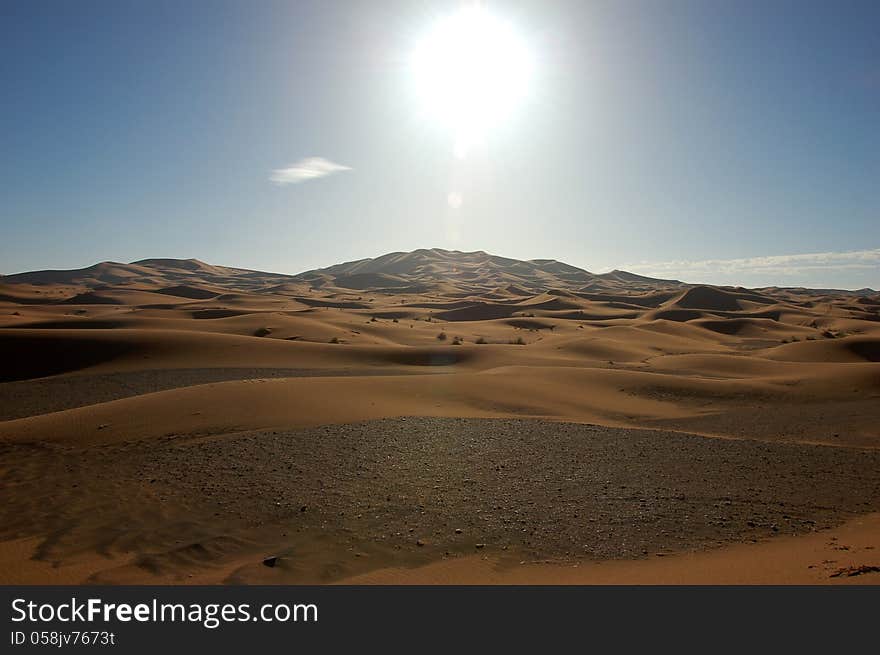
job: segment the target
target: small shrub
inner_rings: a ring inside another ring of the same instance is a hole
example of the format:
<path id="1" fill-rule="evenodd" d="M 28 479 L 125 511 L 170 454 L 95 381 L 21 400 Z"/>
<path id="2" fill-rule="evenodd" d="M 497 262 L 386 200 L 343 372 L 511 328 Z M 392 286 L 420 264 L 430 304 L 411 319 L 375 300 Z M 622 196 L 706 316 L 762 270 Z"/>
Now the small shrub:
<path id="1" fill-rule="evenodd" d="M 486 344 L 487 342 L 485 338 L 481 336 L 475 342 L 475 343 L 480 344 Z"/>
<path id="2" fill-rule="evenodd" d="M 513 345 L 525 345 L 525 342 L 522 337 L 518 337 L 517 339 L 513 340 L 512 339 L 509 343 Z"/>
<path id="3" fill-rule="evenodd" d="M 338 337 L 334 337 L 330 339 L 329 343 L 333 344 L 337 344 L 341 343 Z"/>
<path id="4" fill-rule="evenodd" d="M 394 323 L 399 323 L 399 320 L 397 318 L 393 318 L 392 321 Z"/>
<path id="5" fill-rule="evenodd" d="M 452 345 L 461 345 L 463 341 L 461 337 L 457 336 L 453 338 Z"/>
<path id="6" fill-rule="evenodd" d="M 440 332 L 437 336 L 436 338 L 439 340 L 444 341 L 447 339 L 447 336 L 445 332 Z"/>

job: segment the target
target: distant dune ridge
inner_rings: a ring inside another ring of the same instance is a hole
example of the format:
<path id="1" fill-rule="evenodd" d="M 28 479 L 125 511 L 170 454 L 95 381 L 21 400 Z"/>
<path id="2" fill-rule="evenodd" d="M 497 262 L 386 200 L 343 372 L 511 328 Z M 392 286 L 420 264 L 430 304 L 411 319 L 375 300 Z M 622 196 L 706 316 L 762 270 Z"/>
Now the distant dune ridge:
<path id="1" fill-rule="evenodd" d="M 519 260 L 488 254 L 482 251 L 462 252 L 435 248 L 391 253 L 378 257 L 353 261 L 291 275 L 212 265 L 195 259 L 152 258 L 129 263 L 103 262 L 82 269 L 33 271 L 0 277 L 0 285 L 27 285 L 95 289 L 106 286 L 135 287 L 159 291 L 156 287 L 169 286 L 169 295 L 176 288 L 205 298 L 211 289 L 271 290 L 296 283 L 306 283 L 314 287 L 364 290 L 369 289 L 410 289 L 415 294 L 431 290 L 433 285 L 444 291 L 486 291 L 499 290 L 501 294 L 523 295 L 549 289 L 566 289 L 576 291 L 624 290 L 639 291 L 686 287 L 682 281 L 651 278 L 620 270 L 598 274 L 552 259 Z M 871 303 L 870 297 L 879 292 L 868 288 L 850 292 L 832 289 L 770 288 L 766 291 L 869 296 L 860 302 Z M 182 289 L 199 285 L 206 287 L 195 292 Z M 694 298 L 684 298 L 681 306 L 686 307 Z M 706 288 L 693 294 L 706 296 Z M 187 285 L 172 285 L 173 282 L 187 282 Z"/>
<path id="2" fill-rule="evenodd" d="M 540 573 L 524 576 L 518 561 L 575 561 L 625 557 L 625 561 L 697 548 L 713 549 L 701 579 L 672 556 L 666 574 L 641 564 L 620 579 L 649 582 L 664 579 L 762 581 L 751 564 L 764 553 L 775 563 L 780 553 L 759 546 L 728 559 L 725 548 L 787 534 L 786 561 L 799 562 L 782 580 L 807 583 L 844 581 L 836 569 L 872 570 L 871 552 L 854 546 L 842 554 L 803 536 L 880 509 L 880 294 L 874 291 L 723 287 L 649 278 L 622 271 L 598 274 L 547 258 L 524 261 L 481 253 L 424 248 L 287 275 L 207 264 L 195 259 L 146 259 L 129 264 L 106 262 L 78 270 L 28 272 L 0 278 L 0 527 L 0 582 L 323 582 L 353 578 L 399 582 L 409 574 L 398 569 L 474 552 L 518 565 L 489 574 L 491 581 L 541 580 Z M 880 516 L 840 532 L 863 544 L 880 541 Z M 281 563 L 270 569 L 259 563 L 270 554 Z M 636 517 L 623 528 L 619 516 Z"/>
<path id="3" fill-rule="evenodd" d="M 324 286 L 344 287 L 353 277 L 372 275 L 381 276 L 373 286 L 394 286 L 380 281 L 394 280 L 396 285 L 418 284 L 426 288 L 433 284 L 448 285 L 447 289 L 462 292 L 502 290 L 501 292 L 517 290 L 523 295 L 552 288 L 584 290 L 598 285 L 610 288 L 617 288 L 624 284 L 635 290 L 644 285 L 652 287 L 681 285 L 679 281 L 656 280 L 618 271 L 600 275 L 554 260 L 540 259 L 524 261 L 488 254 L 482 251 L 460 252 L 435 248 L 393 253 L 378 257 L 354 261 L 302 273 L 296 277 Z"/>
<path id="4" fill-rule="evenodd" d="M 550 288 L 652 288 L 683 285 L 679 281 L 654 279 L 620 271 L 597 275 L 567 264 L 547 259 L 524 261 L 501 257 L 481 252 L 460 252 L 436 249 L 392 253 L 379 257 L 354 261 L 292 275 L 280 274 L 210 265 L 195 259 L 146 259 L 128 264 L 104 262 L 83 269 L 34 271 L 1 277 L 2 284 L 58 285 L 93 289 L 105 286 L 136 286 L 150 288 L 177 281 L 186 281 L 191 285 L 202 284 L 213 288 L 267 289 L 272 286 L 301 281 L 316 287 L 332 287 L 353 289 L 414 288 L 429 290 L 432 285 L 447 285 L 459 291 L 489 290 L 506 285 L 510 289 L 518 289 L 524 294 Z"/>

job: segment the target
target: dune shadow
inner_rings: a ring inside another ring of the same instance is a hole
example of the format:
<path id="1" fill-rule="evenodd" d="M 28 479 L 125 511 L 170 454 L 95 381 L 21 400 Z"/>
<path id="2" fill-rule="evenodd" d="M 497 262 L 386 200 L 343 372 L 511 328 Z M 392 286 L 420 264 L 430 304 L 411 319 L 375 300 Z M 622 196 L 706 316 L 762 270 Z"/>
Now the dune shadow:
<path id="1" fill-rule="evenodd" d="M 0 382 L 6 382 L 32 379 L 80 370 L 104 362 L 112 360 L 133 350 L 135 345 L 117 341 L 48 335 L 19 335 L 9 330 L 0 332 L 0 359 L 5 363 L 0 370 Z"/>

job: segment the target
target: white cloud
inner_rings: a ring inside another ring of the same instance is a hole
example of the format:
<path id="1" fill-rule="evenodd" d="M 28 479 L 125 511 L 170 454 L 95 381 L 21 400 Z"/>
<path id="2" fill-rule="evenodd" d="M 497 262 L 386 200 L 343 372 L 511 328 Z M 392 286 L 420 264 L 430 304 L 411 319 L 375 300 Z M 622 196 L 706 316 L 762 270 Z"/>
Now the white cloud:
<path id="1" fill-rule="evenodd" d="M 270 177 L 271 181 L 279 185 L 293 184 L 323 177 L 339 172 L 351 170 L 351 167 L 339 164 L 320 157 L 309 157 L 301 160 L 284 168 L 273 170 Z"/>
<path id="2" fill-rule="evenodd" d="M 795 278 L 816 279 L 820 276 L 824 278 L 846 274 L 880 274 L 880 248 L 875 249 L 841 252 L 830 252 L 729 259 L 689 261 L 642 262 L 621 266 L 626 270 L 655 277 L 674 277 L 687 281 L 710 279 L 760 278 L 783 281 Z"/>

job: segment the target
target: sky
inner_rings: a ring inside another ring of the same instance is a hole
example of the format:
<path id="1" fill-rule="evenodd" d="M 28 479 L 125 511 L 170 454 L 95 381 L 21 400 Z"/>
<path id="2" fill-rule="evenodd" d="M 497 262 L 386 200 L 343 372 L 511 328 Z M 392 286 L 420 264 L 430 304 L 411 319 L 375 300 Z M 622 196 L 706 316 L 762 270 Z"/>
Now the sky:
<path id="1" fill-rule="evenodd" d="M 216 264 L 291 273 L 389 252 L 436 247 L 487 252 L 521 259 L 552 258 L 599 273 L 616 268 L 692 282 L 880 289 L 880 2 L 619 0 L 484 2 L 487 13 L 507 25 L 529 52 L 530 72 L 520 83 L 522 94 L 462 153 L 456 131 L 426 108 L 422 80 L 413 69 L 413 53 L 438 24 L 461 10 L 463 2 L 211 1 L 164 2 L 5 0 L 0 6 L 0 274 L 156 257 L 196 258 Z"/>

